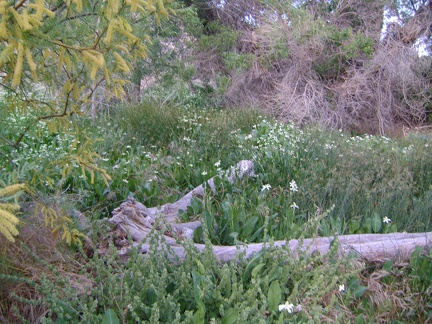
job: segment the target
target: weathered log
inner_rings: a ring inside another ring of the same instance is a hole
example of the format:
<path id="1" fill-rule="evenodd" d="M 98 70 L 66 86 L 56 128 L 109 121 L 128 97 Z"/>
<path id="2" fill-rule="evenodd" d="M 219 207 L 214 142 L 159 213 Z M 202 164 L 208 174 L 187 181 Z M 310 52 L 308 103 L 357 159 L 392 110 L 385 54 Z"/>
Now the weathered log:
<path id="1" fill-rule="evenodd" d="M 272 243 L 260 243 L 236 246 L 212 246 L 213 252 L 218 260 L 225 262 L 235 260 L 240 253 L 245 260 L 249 258 L 260 251 L 264 248 L 275 247 L 273 248 L 285 247 L 287 251 L 292 257 L 297 258 L 300 253 L 312 254 L 318 252 L 323 255 L 329 252 L 332 242 L 337 238 L 339 245 L 339 254 L 344 256 L 354 252 L 358 258 L 370 262 L 381 262 L 385 260 L 407 260 L 412 251 L 418 246 L 423 248 L 427 247 L 432 248 L 432 232 L 425 233 L 401 233 L 379 234 L 360 234 L 313 238 L 301 240 L 294 239 L 289 241 L 276 241 Z M 183 246 L 178 245 L 169 247 L 173 254 L 172 257 L 177 257 L 182 261 L 186 256 L 186 250 Z M 150 250 L 150 245 L 137 243 L 133 246 L 138 249 L 138 252 L 145 254 Z M 121 257 L 128 257 L 130 250 L 130 246 L 119 251 Z M 205 244 L 194 244 L 195 248 L 201 252 L 205 249 Z"/>
<path id="2" fill-rule="evenodd" d="M 147 236 L 154 225 L 157 216 L 162 215 L 171 228 L 167 230 L 190 240 L 193 236 L 193 231 L 197 228 L 201 226 L 201 222 L 197 221 L 188 223 L 179 223 L 178 214 L 180 210 L 186 211 L 188 206 L 190 206 L 194 197 L 203 197 L 205 192 L 205 186 L 209 186 L 212 191 L 216 192 L 214 181 L 214 176 L 205 183 L 197 187 L 188 193 L 176 202 L 171 204 L 169 203 L 162 206 L 158 209 L 158 207 L 148 208 L 141 203 L 130 197 L 112 212 L 112 217 L 109 221 L 117 227 L 130 234 L 133 240 L 137 242 L 143 241 Z M 232 167 L 225 173 L 226 179 L 232 183 L 237 180 L 246 177 L 254 176 L 254 165 L 252 161 L 242 160 L 237 165 L 237 167 Z M 166 235 L 166 240 L 174 245 L 176 241 Z"/>
<path id="3" fill-rule="evenodd" d="M 116 230 L 123 232 L 123 241 L 117 246 L 122 247 L 119 253 L 126 258 L 130 251 L 126 237 L 130 235 L 141 253 L 146 253 L 150 250 L 149 235 L 154 229 L 157 216 L 164 218 L 166 225 L 158 223 L 156 230 L 160 232 L 166 242 L 170 245 L 173 254 L 180 259 L 184 259 L 186 255 L 186 250 L 174 237 L 178 237 L 184 240 L 191 240 L 195 229 L 201 226 L 201 222 L 197 221 L 186 223 L 179 223 L 178 212 L 190 206 L 194 197 L 203 197 L 206 184 L 216 193 L 213 177 L 205 183 L 195 188 L 175 203 L 163 205 L 160 209 L 155 207 L 148 208 L 134 199 L 130 198 L 113 211 L 113 216 L 109 221 L 116 226 Z M 426 247 L 431 245 L 432 239 L 432 232 L 427 233 L 403 233 L 381 234 L 362 234 L 312 238 L 302 240 L 278 241 L 272 243 L 272 247 L 282 247 L 288 245 L 286 249 L 293 257 L 297 257 L 299 253 L 304 252 L 310 254 L 316 251 L 322 254 L 329 252 L 331 243 L 337 238 L 339 243 L 339 253 L 345 254 L 356 252 L 359 257 L 369 261 L 376 261 L 388 259 L 406 259 L 416 246 Z M 213 252 L 218 259 L 226 262 L 234 259 L 238 253 L 244 253 L 243 257 L 248 258 L 265 248 L 271 246 L 267 243 L 259 243 L 239 246 L 213 246 Z M 245 160 L 238 163 L 236 168 L 231 168 L 225 175 L 229 181 L 233 182 L 241 178 L 254 175 L 253 162 Z M 203 251 L 206 246 L 201 244 L 193 244 L 199 251 Z"/>

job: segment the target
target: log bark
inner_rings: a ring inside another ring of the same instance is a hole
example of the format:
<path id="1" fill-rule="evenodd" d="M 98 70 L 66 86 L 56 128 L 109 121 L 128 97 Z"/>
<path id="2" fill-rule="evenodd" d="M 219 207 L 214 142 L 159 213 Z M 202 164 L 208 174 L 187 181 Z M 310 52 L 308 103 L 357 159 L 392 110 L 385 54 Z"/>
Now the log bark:
<path id="1" fill-rule="evenodd" d="M 407 259 L 412 251 L 418 246 L 423 247 L 432 247 L 432 232 L 426 233 L 402 233 L 380 234 L 361 234 L 311 238 L 302 240 L 278 241 L 271 243 L 263 243 L 235 246 L 212 246 L 213 252 L 220 261 L 226 262 L 234 260 L 241 252 L 244 258 L 249 258 L 264 248 L 275 247 L 285 247 L 287 252 L 296 258 L 302 252 L 309 254 L 318 252 L 324 255 L 328 252 L 333 241 L 337 238 L 339 246 L 339 253 L 346 254 L 354 252 L 361 258 L 368 261 L 380 261 L 388 259 Z M 149 208 L 134 199 L 130 198 L 113 211 L 113 215 L 109 222 L 115 225 L 114 231 L 122 233 L 121 238 L 116 240 L 116 244 L 120 249 L 119 254 L 127 259 L 131 248 L 127 240 L 128 234 L 133 239 L 134 245 L 141 253 L 145 254 L 150 250 L 149 235 L 155 229 L 159 231 L 165 242 L 171 245 L 172 257 L 182 259 L 186 258 L 186 250 L 174 237 L 192 241 L 194 229 L 201 227 L 201 222 L 197 221 L 185 223 L 179 223 L 178 212 L 190 206 L 194 197 L 202 197 L 205 192 L 205 186 L 209 186 L 215 193 L 214 177 L 196 188 L 174 203 L 164 205 L 159 209 L 155 207 Z M 254 175 L 253 162 L 245 160 L 240 162 L 234 167 L 227 171 L 225 175 L 230 183 L 242 178 Z M 158 215 L 164 218 L 166 225 L 155 222 Z M 202 252 L 205 248 L 204 244 L 194 244 L 195 248 Z"/>
<path id="2" fill-rule="evenodd" d="M 301 240 L 294 239 L 289 241 L 276 241 L 272 243 L 260 243 L 237 246 L 212 246 L 213 252 L 218 260 L 224 262 L 228 262 L 236 259 L 240 253 L 244 259 L 249 259 L 264 248 L 276 248 L 285 247 L 291 257 L 297 258 L 300 253 L 312 254 L 318 252 L 323 255 L 329 252 L 332 242 L 337 238 L 339 245 L 339 254 L 344 256 L 354 252 L 358 258 L 370 262 L 381 262 L 387 260 L 408 260 L 409 256 L 417 246 L 432 248 L 432 232 L 425 233 L 402 233 L 380 234 L 364 234 L 346 235 L 314 238 Z M 171 246 L 172 259 L 177 258 L 183 261 L 187 255 L 185 247 L 179 245 Z M 150 249 L 150 244 L 134 244 L 140 253 L 146 254 Z M 125 257 L 129 256 L 130 246 L 119 251 L 121 257 Z M 201 252 L 205 249 L 205 244 L 194 244 L 195 248 Z"/>
<path id="3" fill-rule="evenodd" d="M 209 186 L 212 191 L 216 192 L 214 181 L 214 176 L 205 183 L 197 187 L 188 193 L 176 202 L 171 204 L 169 203 L 162 206 L 158 209 L 158 207 L 148 208 L 141 203 L 132 198 L 130 198 L 113 211 L 110 222 L 120 229 L 130 234 L 134 241 L 139 242 L 145 240 L 155 223 L 156 217 L 162 214 L 165 220 L 171 226 L 168 230 L 181 237 L 191 239 L 193 236 L 193 231 L 197 228 L 201 226 L 201 222 L 197 221 L 188 223 L 179 223 L 178 212 L 181 210 L 186 211 L 188 206 L 190 206 L 194 197 L 203 197 L 205 192 L 205 187 Z M 254 176 L 254 165 L 252 161 L 247 160 L 243 160 L 238 163 L 236 167 L 232 167 L 225 173 L 225 177 L 232 183 L 237 180 L 247 177 Z M 175 240 L 166 234 L 166 240 L 175 245 Z M 160 228 L 165 231 L 167 228 Z"/>

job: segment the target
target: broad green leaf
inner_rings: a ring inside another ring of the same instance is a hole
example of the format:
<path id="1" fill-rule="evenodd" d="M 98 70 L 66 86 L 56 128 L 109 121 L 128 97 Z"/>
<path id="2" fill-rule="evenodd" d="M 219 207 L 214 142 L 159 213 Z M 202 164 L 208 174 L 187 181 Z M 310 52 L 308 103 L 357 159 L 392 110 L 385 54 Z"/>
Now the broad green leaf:
<path id="1" fill-rule="evenodd" d="M 261 263 L 259 264 L 253 269 L 251 273 L 251 277 L 254 278 L 259 274 L 257 273 L 260 273 L 262 269 L 265 265 L 265 263 Z"/>
<path id="2" fill-rule="evenodd" d="M 348 283 L 348 289 L 352 291 L 355 289 L 356 289 L 356 287 L 360 285 L 360 280 L 357 278 L 353 279 L 351 279 Z"/>
<path id="3" fill-rule="evenodd" d="M 359 285 L 361 286 L 356 287 L 353 293 L 353 294 L 355 298 L 359 298 L 364 294 L 367 289 L 367 287 L 363 286 Z"/>
<path id="4" fill-rule="evenodd" d="M 224 316 L 222 320 L 222 324 L 232 324 L 237 323 L 238 316 L 238 312 L 233 308 L 231 308 L 226 311 L 225 312 Z"/>
<path id="5" fill-rule="evenodd" d="M 102 322 L 102 324 L 120 324 L 120 322 L 114 310 L 110 309 L 107 309 L 105 312 Z"/>
<path id="6" fill-rule="evenodd" d="M 153 305 L 157 300 L 158 296 L 157 297 L 157 292 L 154 287 L 149 287 L 146 291 L 146 300 L 149 305 Z"/>
<path id="7" fill-rule="evenodd" d="M 363 318 L 363 315 L 358 315 L 356 318 L 356 324 L 364 324 L 365 322 Z"/>
<path id="8" fill-rule="evenodd" d="M 257 253 L 251 260 L 246 267 L 243 274 L 242 278 L 243 282 L 247 282 L 250 278 L 252 270 L 257 266 L 259 262 L 266 250 L 267 249 L 263 249 Z"/>
<path id="9" fill-rule="evenodd" d="M 204 324 L 205 322 L 205 307 L 203 303 L 201 302 L 198 303 L 198 308 L 194 314 L 193 319 L 193 324 Z"/>
<path id="10" fill-rule="evenodd" d="M 371 222 L 372 230 L 374 233 L 378 233 L 381 230 L 382 226 L 382 221 L 380 216 L 376 213 L 374 213 Z"/>
<path id="11" fill-rule="evenodd" d="M 357 220 L 351 220 L 349 224 L 349 228 L 350 234 L 353 234 L 358 233 L 358 232 L 360 228 L 360 222 Z"/>
<path id="12" fill-rule="evenodd" d="M 393 266 L 393 262 L 390 260 L 388 260 L 384 262 L 382 268 L 382 270 L 386 271 L 390 271 L 391 270 Z"/>
<path id="13" fill-rule="evenodd" d="M 363 232 L 366 233 L 371 233 L 372 221 L 372 219 L 370 218 L 366 218 L 363 223 L 362 228 Z"/>
<path id="14" fill-rule="evenodd" d="M 271 283 L 271 284 L 268 291 L 268 306 L 269 310 L 274 311 L 276 312 L 281 301 L 281 289 L 278 281 L 276 280 Z"/>
<path id="15" fill-rule="evenodd" d="M 247 238 L 251 236 L 251 235 L 254 231 L 257 223 L 258 221 L 258 217 L 256 216 L 252 216 L 254 217 L 249 218 L 243 226 L 242 231 L 242 235 Z"/>

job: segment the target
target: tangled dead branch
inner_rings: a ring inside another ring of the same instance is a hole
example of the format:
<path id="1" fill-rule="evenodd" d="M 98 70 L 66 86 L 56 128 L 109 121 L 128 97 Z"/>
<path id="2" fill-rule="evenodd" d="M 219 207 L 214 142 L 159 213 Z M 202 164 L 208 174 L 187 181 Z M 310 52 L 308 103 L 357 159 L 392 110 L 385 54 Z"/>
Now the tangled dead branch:
<path id="1" fill-rule="evenodd" d="M 236 52 L 253 54 L 254 60 L 249 69 L 240 73 L 218 70 L 231 78 L 231 84 L 225 94 L 226 105 L 256 105 L 283 121 L 291 121 L 301 125 L 311 123 L 330 128 L 378 134 L 388 134 L 402 125 L 410 127 L 423 125 L 427 122 L 432 94 L 431 57 L 420 57 L 412 45 L 421 37 L 430 37 L 431 29 L 432 5 L 423 6 L 402 26 L 387 30 L 387 36 L 381 40 L 384 7 L 382 3 L 371 3 L 364 7 L 360 6 L 353 0 L 339 2 L 332 12 L 315 2 L 301 12 L 288 13 L 289 18 L 276 16 L 277 7 L 268 18 L 263 13 L 255 29 L 237 29 L 241 34 Z M 228 10 L 223 18 L 226 23 L 230 22 Z M 212 66 L 212 74 L 216 71 L 217 66 Z M 219 67 L 223 65 L 219 59 Z"/>

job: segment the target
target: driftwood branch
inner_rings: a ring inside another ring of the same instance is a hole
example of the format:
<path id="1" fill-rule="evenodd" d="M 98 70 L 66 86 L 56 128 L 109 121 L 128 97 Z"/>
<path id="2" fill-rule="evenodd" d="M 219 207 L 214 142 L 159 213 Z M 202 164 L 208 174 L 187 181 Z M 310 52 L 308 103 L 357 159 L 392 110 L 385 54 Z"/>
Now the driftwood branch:
<path id="1" fill-rule="evenodd" d="M 205 187 L 209 186 L 211 190 L 215 193 L 214 177 L 188 193 L 176 202 L 171 204 L 165 204 L 159 208 L 148 208 L 141 203 L 132 198 L 130 198 L 113 211 L 110 222 L 120 229 L 130 234 L 133 240 L 137 242 L 142 242 L 153 228 L 157 216 L 162 215 L 170 226 L 173 233 L 185 238 L 191 239 L 193 236 L 193 231 L 197 228 L 201 226 L 201 222 L 197 221 L 188 223 L 179 223 L 178 214 L 180 210 L 186 211 L 188 206 L 190 206 L 195 197 L 203 197 L 205 192 Z M 237 180 L 246 177 L 254 176 L 254 166 L 253 161 L 243 160 L 226 172 L 225 177 L 232 183 Z M 166 240 L 171 244 L 175 244 L 175 240 L 166 235 Z"/>
<path id="2" fill-rule="evenodd" d="M 215 193 L 214 177 L 205 183 L 195 188 L 173 204 L 166 204 L 158 208 L 148 208 L 134 199 L 130 198 L 113 211 L 113 216 L 110 221 L 122 235 L 122 239 L 117 241 L 117 246 L 121 247 L 119 253 L 126 258 L 131 250 L 127 240 L 129 234 L 139 251 L 144 254 L 150 250 L 149 240 L 149 234 L 156 228 L 171 247 L 171 253 L 180 259 L 184 259 L 186 255 L 186 250 L 174 237 L 179 237 L 185 240 L 191 240 L 195 229 L 201 226 L 201 222 L 197 221 L 185 223 L 179 223 L 178 214 L 180 210 L 186 210 L 191 204 L 194 197 L 203 197 L 207 185 Z M 235 259 L 239 253 L 243 253 L 243 257 L 247 258 L 267 247 L 286 247 L 294 257 L 303 252 L 309 254 L 316 252 L 324 254 L 329 251 L 331 243 L 337 238 L 339 245 L 339 253 L 344 254 L 355 252 L 359 257 L 369 261 L 378 261 L 388 259 L 406 259 L 416 246 L 426 247 L 432 245 L 432 232 L 427 233 L 403 233 L 381 234 L 366 234 L 346 235 L 306 239 L 302 240 L 278 241 L 271 243 L 263 243 L 235 246 L 212 246 L 215 256 L 221 261 L 229 261 Z M 237 167 L 233 167 L 225 173 L 225 177 L 231 182 L 254 175 L 253 162 L 245 160 L 238 163 Z M 163 218 L 168 226 L 164 227 L 155 221 L 158 216 Z M 199 251 L 203 251 L 206 246 L 202 244 L 193 244 Z"/>
<path id="3" fill-rule="evenodd" d="M 217 259 L 224 262 L 235 260 L 240 253 L 246 260 L 264 248 L 275 247 L 285 247 L 290 251 L 290 255 L 295 258 L 301 253 L 311 254 L 318 252 L 323 255 L 329 252 L 331 243 L 337 238 L 339 245 L 339 253 L 343 255 L 347 255 L 354 252 L 360 258 L 372 262 L 387 260 L 407 260 L 410 254 L 417 246 L 424 247 L 432 247 L 432 232 L 426 233 L 402 233 L 380 234 L 361 234 L 336 236 L 299 240 L 295 239 L 288 241 L 276 241 L 272 244 L 266 243 L 259 243 L 247 245 L 235 246 L 212 246 L 213 251 Z M 178 246 L 171 246 L 171 252 L 182 261 L 187 255 L 185 247 L 176 245 Z M 146 254 L 150 249 L 150 244 L 134 244 L 140 253 Z M 120 250 L 120 256 L 127 256 L 131 248 L 128 247 Z M 201 253 L 205 248 L 205 244 L 193 244 Z"/>

